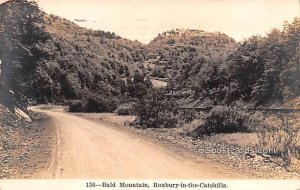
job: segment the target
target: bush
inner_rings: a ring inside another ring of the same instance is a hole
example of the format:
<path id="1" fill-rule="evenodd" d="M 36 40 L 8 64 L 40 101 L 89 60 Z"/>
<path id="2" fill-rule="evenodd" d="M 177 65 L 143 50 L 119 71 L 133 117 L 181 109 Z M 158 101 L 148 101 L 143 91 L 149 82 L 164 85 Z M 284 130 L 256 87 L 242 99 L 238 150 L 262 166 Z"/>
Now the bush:
<path id="1" fill-rule="evenodd" d="M 299 172 L 300 170 L 300 149 L 298 144 L 300 139 L 300 128 L 295 122 L 295 118 L 288 115 L 279 115 L 268 122 L 271 124 L 265 126 L 257 133 L 258 137 L 258 147 L 261 149 L 266 149 L 275 150 L 272 156 L 278 156 L 282 158 L 282 163 L 287 169 L 292 170 Z"/>
<path id="2" fill-rule="evenodd" d="M 93 95 L 88 98 L 87 103 L 85 110 L 87 112 L 113 112 L 117 107 L 117 100 L 111 98 L 100 96 Z"/>
<path id="3" fill-rule="evenodd" d="M 194 130 L 193 134 L 196 137 L 221 133 L 225 133 L 250 132 L 254 130 L 255 128 L 251 125 L 253 124 L 253 120 L 250 115 L 251 114 L 247 113 L 243 110 L 239 109 L 235 107 L 219 106 L 215 106 L 204 119 L 204 123 Z"/>
<path id="4" fill-rule="evenodd" d="M 165 73 L 161 67 L 156 67 L 152 70 L 152 74 L 150 74 L 154 77 L 163 78 L 167 77 L 164 75 L 166 75 L 166 71 Z"/>
<path id="5" fill-rule="evenodd" d="M 140 102 L 136 105 L 135 110 L 137 114 L 137 123 L 142 126 L 148 128 L 172 128 L 177 127 L 178 121 L 178 109 L 177 111 L 178 106 L 173 98 L 166 98 L 164 90 L 156 90 L 154 91 L 149 93 L 149 94 L 139 101 Z"/>
<path id="6" fill-rule="evenodd" d="M 113 112 L 117 107 L 118 101 L 112 98 L 106 98 L 102 96 L 91 95 L 86 98 L 84 98 L 81 100 L 74 100 L 70 101 L 69 106 L 69 111 L 72 112 Z"/>
<path id="7" fill-rule="evenodd" d="M 118 107 L 114 112 L 118 114 L 119 115 L 134 115 L 135 113 L 134 108 L 135 104 L 133 103 L 126 103 L 122 104 L 119 106 Z"/>
<path id="8" fill-rule="evenodd" d="M 72 100 L 74 101 L 70 101 L 69 106 L 69 111 L 72 112 L 83 112 L 85 108 L 85 103 L 83 101 L 79 100 Z"/>

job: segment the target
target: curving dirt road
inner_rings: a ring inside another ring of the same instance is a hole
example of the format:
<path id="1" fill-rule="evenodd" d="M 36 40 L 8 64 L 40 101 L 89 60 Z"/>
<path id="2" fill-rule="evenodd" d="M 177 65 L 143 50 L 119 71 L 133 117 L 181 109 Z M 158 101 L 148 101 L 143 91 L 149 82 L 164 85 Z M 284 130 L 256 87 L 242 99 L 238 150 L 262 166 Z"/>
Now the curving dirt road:
<path id="1" fill-rule="evenodd" d="M 170 149 L 136 135 L 127 132 L 109 125 L 84 119 L 59 110 L 43 110 L 36 107 L 32 108 L 32 111 L 41 112 L 49 116 L 52 120 L 53 127 L 56 131 L 56 137 L 52 139 L 56 141 L 53 151 L 53 155 L 46 169 L 33 176 L 33 178 L 62 178 L 66 179 L 77 178 L 126 179 L 189 179 L 204 178 L 208 179 L 221 178 L 231 179 L 234 178 L 246 178 L 244 176 L 234 173 L 227 168 L 212 161 L 194 156 L 190 154 L 180 151 L 174 151 L 175 147 Z"/>

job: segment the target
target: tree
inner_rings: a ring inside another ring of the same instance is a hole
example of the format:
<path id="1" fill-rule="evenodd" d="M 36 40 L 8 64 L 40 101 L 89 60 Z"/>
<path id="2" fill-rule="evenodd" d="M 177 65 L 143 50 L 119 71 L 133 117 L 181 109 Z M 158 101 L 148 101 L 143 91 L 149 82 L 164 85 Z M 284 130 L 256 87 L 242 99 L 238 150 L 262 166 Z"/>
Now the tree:
<path id="1" fill-rule="evenodd" d="M 36 44 L 45 42 L 48 38 L 47 34 L 38 27 L 38 24 L 43 22 L 43 12 L 40 11 L 36 3 L 32 1 L 20 0 L 13 0 L 2 4 L 0 7 L 0 19 L 1 23 L 0 42 L 0 58 L 2 61 L 2 81 L 7 86 L 5 87 L 14 91 L 17 99 L 22 99 L 24 94 L 28 93 L 34 89 L 25 89 L 20 87 L 28 86 L 19 82 L 31 81 L 31 74 L 34 69 L 36 61 L 41 58 L 40 51 L 31 51 L 31 48 Z"/>
<path id="2" fill-rule="evenodd" d="M 142 126 L 148 128 L 172 128 L 177 127 L 178 119 L 178 106 L 174 98 L 173 98 L 166 96 L 166 92 L 163 90 L 152 90 L 145 96 L 141 99 L 140 99 L 135 108 L 135 112 L 137 113 L 137 122 Z"/>
<path id="3" fill-rule="evenodd" d="M 251 100 L 251 95 L 253 88 L 254 84 L 256 84 L 257 80 L 261 78 L 261 77 L 264 72 L 264 66 L 263 61 L 258 48 L 258 44 L 260 43 L 260 37 L 254 36 L 246 41 L 233 53 L 228 56 L 227 61 L 228 66 L 227 66 L 229 78 L 231 79 L 231 83 L 235 84 L 236 88 L 230 90 L 228 97 L 233 100 L 237 100 L 241 99 L 242 100 L 247 101 Z"/>
<path id="4" fill-rule="evenodd" d="M 144 76 L 143 74 L 137 71 L 136 71 L 132 78 L 127 80 L 128 84 L 127 87 L 128 91 L 128 95 L 133 98 L 141 99 L 144 96 L 152 89 L 152 84 L 149 78 Z"/>

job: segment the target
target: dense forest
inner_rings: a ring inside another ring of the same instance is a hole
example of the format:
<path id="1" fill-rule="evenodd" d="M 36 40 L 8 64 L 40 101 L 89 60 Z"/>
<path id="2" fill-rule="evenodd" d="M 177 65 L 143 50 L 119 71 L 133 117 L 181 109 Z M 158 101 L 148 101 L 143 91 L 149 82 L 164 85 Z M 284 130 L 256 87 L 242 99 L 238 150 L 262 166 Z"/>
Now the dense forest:
<path id="1" fill-rule="evenodd" d="M 165 92 L 166 96 L 172 94 L 174 98 L 184 103 L 188 102 L 198 106 L 205 105 L 231 105 L 238 101 L 256 106 L 265 105 L 269 106 L 276 101 L 284 101 L 299 95 L 300 70 L 299 64 L 300 20 L 296 19 L 291 23 L 285 23 L 282 30 L 274 29 L 265 36 L 254 36 L 241 42 L 237 42 L 225 34 L 219 32 L 211 33 L 199 30 L 176 29 L 161 33 L 147 45 L 134 41 L 130 41 L 110 32 L 88 30 L 60 17 L 48 14 L 40 10 L 35 2 L 23 0 L 12 0 L 0 5 L 0 58 L 2 62 L 1 75 L 1 93 L 12 91 L 15 98 L 29 104 L 45 103 L 68 104 L 73 105 L 74 111 L 113 111 L 118 105 L 125 103 L 136 102 L 144 97 L 152 87 L 149 78 L 156 78 L 169 82 Z"/>
<path id="2" fill-rule="evenodd" d="M 152 75 L 163 78 L 165 77 L 169 78 L 169 86 L 180 95 L 188 92 L 189 101 L 197 103 L 193 105 L 229 105 L 237 101 L 248 103 L 254 106 L 265 105 L 270 105 L 276 101 L 284 101 L 299 95 L 299 77 L 300 77 L 299 64 L 300 21 L 296 18 L 292 23 L 285 23 L 282 30 L 274 29 L 268 33 L 265 37 L 257 36 L 253 36 L 239 43 L 224 34 L 218 33 L 208 33 L 197 30 L 173 30 L 160 34 L 147 46 L 149 62 L 153 63 Z"/>
<path id="3" fill-rule="evenodd" d="M 238 100 L 251 103 L 256 106 L 263 105 L 269 105 L 275 101 L 284 101 L 299 95 L 299 82 L 300 77 L 299 64 L 300 20 L 296 19 L 290 24 L 286 22 L 282 31 L 275 29 L 268 33 L 266 37 L 254 36 L 241 43 L 237 48 L 226 55 L 224 60 L 221 58 L 209 60 L 203 63 L 190 64 L 181 68 L 180 73 L 176 81 L 181 81 L 181 88 L 191 87 L 194 93 L 194 99 L 210 99 L 213 104 L 230 104 Z"/>
<path id="4" fill-rule="evenodd" d="M 0 9 L 1 31 L 0 36 L 0 46 L 1 48 L 0 57 L 2 61 L 2 69 L 1 82 L 3 87 L 12 91 L 17 99 L 22 100 L 26 103 L 28 100 L 33 103 L 60 103 L 65 104 L 73 100 L 92 104 L 95 103 L 101 108 L 90 111 L 112 111 L 126 93 L 126 78 L 130 77 L 137 73 L 143 76 L 142 70 L 132 64 L 144 60 L 144 49 L 141 43 L 128 40 L 109 32 L 87 30 L 67 20 L 53 15 L 49 15 L 39 9 L 35 2 L 13 0 L 5 3 L 1 4 Z"/>

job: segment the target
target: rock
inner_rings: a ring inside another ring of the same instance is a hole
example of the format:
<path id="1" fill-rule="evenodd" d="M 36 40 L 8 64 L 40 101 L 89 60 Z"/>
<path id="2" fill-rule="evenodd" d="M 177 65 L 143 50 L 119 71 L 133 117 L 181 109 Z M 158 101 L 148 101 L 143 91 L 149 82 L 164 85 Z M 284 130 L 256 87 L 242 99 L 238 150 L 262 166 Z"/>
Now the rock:
<path id="1" fill-rule="evenodd" d="M 256 157 L 256 154 L 254 153 L 249 153 L 251 152 L 245 154 L 246 158 L 252 158 Z"/>
<path id="2" fill-rule="evenodd" d="M 20 116 L 18 117 L 22 118 L 27 121 L 30 122 L 32 121 L 30 117 L 31 116 L 28 116 L 25 112 L 18 108 L 15 108 L 14 110 L 17 116 Z"/>
<path id="3" fill-rule="evenodd" d="M 259 162 L 263 160 L 261 156 L 257 156 L 252 160 L 255 162 Z"/>
<path id="4" fill-rule="evenodd" d="M 262 154 L 262 157 L 270 159 L 268 158 L 271 158 L 271 156 L 266 154 Z"/>

